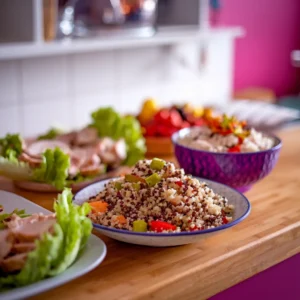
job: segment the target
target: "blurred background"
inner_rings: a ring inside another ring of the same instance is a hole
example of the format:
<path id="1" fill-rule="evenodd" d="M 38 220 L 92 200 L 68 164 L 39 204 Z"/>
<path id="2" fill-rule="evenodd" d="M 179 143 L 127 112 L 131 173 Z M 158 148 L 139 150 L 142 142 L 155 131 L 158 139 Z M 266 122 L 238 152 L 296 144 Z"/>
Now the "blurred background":
<path id="1" fill-rule="evenodd" d="M 1 0 L 0 23 L 0 136 L 10 132 L 19 132 L 26 136 L 32 136 L 48 130 L 50 126 L 59 126 L 65 129 L 79 128 L 89 121 L 90 112 L 102 106 L 112 106 L 121 113 L 137 114 L 145 98 L 153 98 L 161 106 L 187 102 L 198 106 L 207 105 L 243 115 L 258 103 L 268 104 L 271 115 L 281 116 L 285 120 L 299 119 L 300 97 L 300 4 L 299 0 L 213 0 L 58 0 Z M 259 105 L 253 114 L 257 116 L 262 111 Z M 290 110 L 279 109 L 285 107 L 294 108 Z M 260 116 L 260 122 L 267 118 Z M 245 103 L 236 107 L 237 103 Z"/>

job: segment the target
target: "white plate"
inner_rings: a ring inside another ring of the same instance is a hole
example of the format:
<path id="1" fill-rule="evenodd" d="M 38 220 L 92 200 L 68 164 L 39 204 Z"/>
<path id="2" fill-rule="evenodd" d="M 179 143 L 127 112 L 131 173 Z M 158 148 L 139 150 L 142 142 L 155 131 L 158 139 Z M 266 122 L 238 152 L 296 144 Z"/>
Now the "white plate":
<path id="1" fill-rule="evenodd" d="M 250 202 L 248 200 L 244 195 L 233 189 L 225 185 L 212 181 L 198 178 L 199 180 L 204 181 L 217 193 L 227 198 L 229 203 L 235 205 L 235 210 L 232 222 L 229 223 L 216 228 L 190 232 L 168 233 L 143 233 L 121 230 L 93 223 L 94 227 L 103 234 L 112 238 L 120 241 L 134 244 L 158 247 L 176 246 L 193 243 L 223 231 L 224 230 L 236 225 L 245 219 L 249 215 L 251 208 Z M 88 199 L 101 191 L 106 183 L 112 179 L 105 180 L 89 185 L 74 195 L 74 203 L 81 205 Z"/>
<path id="2" fill-rule="evenodd" d="M 4 292 L 0 292 L 0 300 L 6 300 L 23 299 L 45 291 L 63 284 L 87 273 L 99 265 L 105 258 L 107 250 L 103 241 L 94 235 L 92 235 L 89 240 L 86 248 L 82 255 L 77 259 L 73 265 L 60 275 L 50 278 L 42 280 L 36 283 L 19 288 L 17 288 Z M 15 194 L 0 190 L 0 203 L 3 207 L 5 212 L 10 212 L 15 209 L 25 209 L 27 213 L 31 214 L 34 213 L 40 213 L 49 214 L 49 211 Z"/>

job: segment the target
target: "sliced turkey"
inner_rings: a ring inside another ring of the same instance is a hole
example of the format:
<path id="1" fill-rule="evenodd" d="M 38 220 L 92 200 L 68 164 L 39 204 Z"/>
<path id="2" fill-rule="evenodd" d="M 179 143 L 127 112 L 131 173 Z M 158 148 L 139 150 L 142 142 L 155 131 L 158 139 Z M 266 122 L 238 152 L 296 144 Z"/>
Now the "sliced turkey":
<path id="1" fill-rule="evenodd" d="M 44 215 L 42 214 L 32 214 L 32 215 L 25 218 L 22 218 L 15 214 L 13 214 L 10 218 L 5 220 L 4 223 L 9 229 L 15 229 L 19 227 L 23 226 L 27 224 L 32 224 L 39 221 L 51 220 L 55 220 L 55 214 Z"/>
<path id="2" fill-rule="evenodd" d="M 0 233 L 0 262 L 9 254 L 13 246 L 14 241 L 14 237 L 11 232 L 12 231 L 5 229 L 7 230 L 1 230 Z"/>
<path id="3" fill-rule="evenodd" d="M 53 219 L 47 219 L 49 220 L 41 221 L 37 221 L 33 223 L 27 223 L 20 226 L 12 229 L 12 231 L 14 235 L 19 242 L 33 242 L 37 239 L 41 237 L 44 233 L 49 232 L 53 232 L 53 227 L 57 220 Z"/>
<path id="4" fill-rule="evenodd" d="M 74 144 L 78 146 L 90 145 L 95 143 L 98 139 L 98 134 L 96 129 L 91 127 L 87 127 L 77 132 L 77 133 L 74 140 Z"/>
<path id="5" fill-rule="evenodd" d="M 1 261 L 0 263 L 0 267 L 3 271 L 7 273 L 12 273 L 21 270 L 24 266 L 26 262 L 27 257 L 27 253 L 21 253 L 23 254 L 18 254 L 7 258 Z"/>
<path id="6" fill-rule="evenodd" d="M 18 243 L 14 244 L 12 248 L 11 247 L 11 252 L 15 254 L 26 253 L 27 253 L 35 249 L 36 247 L 35 243 L 31 242 L 32 243 Z"/>
<path id="7" fill-rule="evenodd" d="M 66 153 L 70 153 L 70 149 L 69 145 L 63 142 L 56 140 L 40 140 L 42 141 L 37 141 L 33 143 L 29 146 L 27 147 L 26 152 L 31 156 L 40 155 L 46 151 L 48 149 L 50 149 L 61 148 L 59 149 Z"/>
<path id="8" fill-rule="evenodd" d="M 112 139 L 108 138 L 104 138 L 97 144 L 97 148 L 98 154 L 103 162 L 107 164 L 116 165 L 120 164 L 126 157 L 126 145 L 123 139 L 121 139 L 117 141 L 113 141 Z"/>
<path id="9" fill-rule="evenodd" d="M 42 164 L 42 159 L 41 157 L 37 157 L 39 158 L 30 155 L 25 152 L 24 152 L 19 156 L 19 160 L 25 162 L 29 164 L 29 166 L 33 167 L 34 168 L 40 166 L 41 162 Z"/>
<path id="10" fill-rule="evenodd" d="M 74 131 L 64 134 L 58 135 L 55 139 L 55 140 L 62 142 L 66 144 L 71 145 L 73 144 L 76 137 L 77 133 L 76 131 Z"/>

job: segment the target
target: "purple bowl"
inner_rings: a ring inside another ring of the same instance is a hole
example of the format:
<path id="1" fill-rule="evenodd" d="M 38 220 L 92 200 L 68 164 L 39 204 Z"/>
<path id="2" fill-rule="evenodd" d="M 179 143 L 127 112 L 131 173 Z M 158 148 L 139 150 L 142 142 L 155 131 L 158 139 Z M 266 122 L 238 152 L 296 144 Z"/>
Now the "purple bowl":
<path id="1" fill-rule="evenodd" d="M 270 134 L 267 135 L 275 140 L 275 145 L 270 149 L 263 151 L 247 153 L 218 153 L 194 149 L 178 144 L 178 139 L 189 133 L 190 128 L 185 128 L 173 134 L 172 139 L 174 147 L 175 155 L 180 165 L 180 167 L 184 169 L 186 173 L 199 177 L 210 179 L 230 186 L 242 192 L 244 192 L 250 189 L 252 185 L 266 176 L 271 172 L 277 162 L 282 144 L 280 138 Z"/>

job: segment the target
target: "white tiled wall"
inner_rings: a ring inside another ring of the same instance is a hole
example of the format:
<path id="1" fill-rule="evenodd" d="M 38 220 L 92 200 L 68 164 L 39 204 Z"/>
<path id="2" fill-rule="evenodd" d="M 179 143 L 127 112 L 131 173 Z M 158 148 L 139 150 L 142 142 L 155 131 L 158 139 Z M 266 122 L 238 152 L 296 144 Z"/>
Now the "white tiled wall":
<path id="1" fill-rule="evenodd" d="M 10 132 L 20 132 L 24 135 L 29 136 L 42 132 L 54 125 L 68 129 L 85 125 L 89 120 L 89 113 L 101 106 L 112 106 L 122 113 L 136 113 L 145 97 L 154 97 L 163 105 L 173 102 L 188 101 L 199 104 L 208 102 L 227 101 L 231 94 L 232 75 L 233 39 L 227 37 L 223 39 L 219 37 L 215 40 L 210 40 L 205 46 L 206 63 L 200 66 L 200 45 L 192 44 L 174 47 L 159 47 L 98 52 L 72 55 L 35 58 L 0 62 L 0 136 Z"/>

